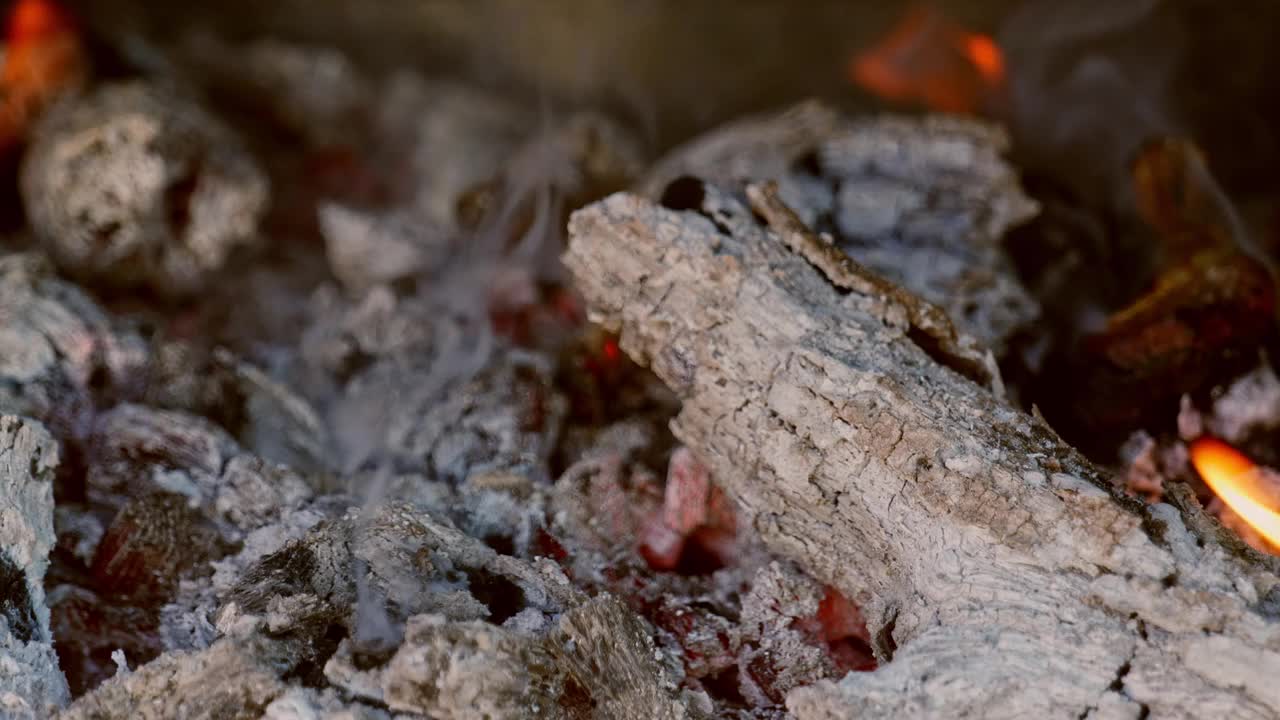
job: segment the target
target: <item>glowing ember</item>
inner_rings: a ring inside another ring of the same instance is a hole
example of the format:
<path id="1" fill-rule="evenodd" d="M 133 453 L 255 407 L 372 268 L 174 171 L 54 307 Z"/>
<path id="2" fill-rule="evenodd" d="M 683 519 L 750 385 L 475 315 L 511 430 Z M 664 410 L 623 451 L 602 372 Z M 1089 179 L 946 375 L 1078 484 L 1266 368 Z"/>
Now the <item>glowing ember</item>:
<path id="1" fill-rule="evenodd" d="M 938 11 L 926 6 L 919 6 L 909 11 L 898 25 L 877 44 L 858 55 L 851 64 L 850 73 L 854 83 L 887 100 L 898 102 L 919 102 L 933 110 L 958 113 L 976 113 L 988 106 L 1004 82 L 1004 65 L 1002 51 L 990 37 L 966 31 L 949 22 Z"/>
<path id="2" fill-rule="evenodd" d="M 1213 438 L 1203 437 L 1192 443 L 1190 449 L 1192 461 L 1200 475 L 1222 501 L 1273 546 L 1280 546 L 1280 486 L 1273 474 L 1257 466 L 1244 455 L 1224 442 Z"/>
<path id="3" fill-rule="evenodd" d="M 53 0 L 19 0 L 13 6 L 7 19 L 5 36 L 6 46 L 0 79 L 0 148 L 12 146 L 21 138 L 34 116 L 58 94 L 78 84 L 85 73 L 85 53 L 71 17 Z"/>

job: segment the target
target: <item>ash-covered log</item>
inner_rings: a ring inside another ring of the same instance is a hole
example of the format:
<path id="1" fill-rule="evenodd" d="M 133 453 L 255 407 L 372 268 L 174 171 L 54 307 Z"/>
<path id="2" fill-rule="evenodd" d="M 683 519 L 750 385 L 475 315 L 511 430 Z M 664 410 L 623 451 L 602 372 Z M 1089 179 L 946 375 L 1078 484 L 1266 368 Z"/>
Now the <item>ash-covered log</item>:
<path id="1" fill-rule="evenodd" d="M 859 717 L 1273 717 L 1280 705 L 1273 679 L 1280 665 L 1275 563 L 1219 536 L 1194 504 L 1141 506 L 1115 489 L 1110 481 L 1038 419 L 1010 407 L 970 379 L 965 354 L 948 350 L 918 321 L 923 303 L 842 257 L 827 240 L 807 231 L 770 185 L 748 187 L 750 200 L 695 181 L 677 211 L 634 195 L 618 194 L 574 214 L 566 260 L 599 323 L 621 334 L 621 347 L 636 361 L 653 369 L 684 401 L 672 431 L 704 459 L 768 546 L 838 588 L 862 606 L 881 668 L 790 691 L 786 707 L 800 719 Z"/>

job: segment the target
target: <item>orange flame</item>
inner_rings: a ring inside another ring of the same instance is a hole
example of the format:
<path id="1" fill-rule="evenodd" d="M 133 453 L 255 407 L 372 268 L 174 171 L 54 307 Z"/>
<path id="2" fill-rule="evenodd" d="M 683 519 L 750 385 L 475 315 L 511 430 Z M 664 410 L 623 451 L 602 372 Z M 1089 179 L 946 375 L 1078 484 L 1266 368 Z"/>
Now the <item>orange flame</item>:
<path id="1" fill-rule="evenodd" d="M 887 100 L 898 102 L 919 102 L 934 111 L 975 114 L 989 104 L 1003 85 L 1005 73 L 1003 55 L 997 44 L 988 36 L 969 32 L 949 22 L 936 10 L 927 6 L 917 6 L 908 11 L 899 24 L 878 43 L 855 57 L 850 67 L 850 75 L 856 84 Z"/>
<path id="2" fill-rule="evenodd" d="M 71 26 L 70 18 L 56 3 L 49 0 L 18 0 L 12 7 L 8 18 L 5 39 L 8 44 L 28 43 L 38 39 L 59 35 Z"/>
<path id="3" fill-rule="evenodd" d="M 1203 436 L 1189 446 L 1192 462 L 1203 479 L 1225 504 L 1246 522 L 1271 545 L 1280 546 L 1280 514 L 1276 482 L 1244 455 L 1223 441 Z"/>
<path id="4" fill-rule="evenodd" d="M 11 147 L 19 141 L 34 117 L 60 93 L 80 83 L 86 69 L 85 52 L 71 16 L 55 0 L 19 0 L 12 7 L 7 18 L 5 32 L 6 45 L 3 66 L 0 70 L 0 149 Z"/>

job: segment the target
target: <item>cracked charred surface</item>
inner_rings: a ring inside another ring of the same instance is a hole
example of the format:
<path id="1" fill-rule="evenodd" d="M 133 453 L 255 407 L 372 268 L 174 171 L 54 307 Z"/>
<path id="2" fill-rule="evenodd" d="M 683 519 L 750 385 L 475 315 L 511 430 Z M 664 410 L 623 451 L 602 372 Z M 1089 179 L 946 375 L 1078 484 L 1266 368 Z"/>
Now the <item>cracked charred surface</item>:
<path id="1" fill-rule="evenodd" d="M 760 220 L 738 199 L 707 186 L 698 207 L 678 213 L 629 194 L 618 194 L 574 214 L 566 260 L 599 323 L 621 334 L 621 348 L 661 377 L 684 401 L 672 431 L 705 460 L 772 549 L 791 558 L 862 605 L 882 668 L 790 691 L 787 706 L 800 719 L 849 717 L 1271 717 L 1280 712 L 1280 695 L 1271 679 L 1280 668 L 1276 564 L 1215 537 L 1197 507 L 1140 506 L 1116 494 L 1101 475 L 1049 429 L 931 357 L 914 340 L 909 314 L 879 283 L 828 277 Z"/>

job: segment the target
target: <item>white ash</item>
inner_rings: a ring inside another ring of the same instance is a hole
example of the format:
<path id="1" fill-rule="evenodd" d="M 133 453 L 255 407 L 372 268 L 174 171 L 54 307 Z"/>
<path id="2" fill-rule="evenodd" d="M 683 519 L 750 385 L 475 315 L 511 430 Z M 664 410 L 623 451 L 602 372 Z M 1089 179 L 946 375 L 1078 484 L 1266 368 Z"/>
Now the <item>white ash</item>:
<path id="1" fill-rule="evenodd" d="M 418 218 L 402 209 L 378 214 L 330 203 L 320 207 L 318 212 L 320 229 L 324 237 L 329 265 L 337 279 L 349 293 L 359 294 L 378 284 L 389 283 L 434 270 L 444 262 L 453 233 L 424 218 Z"/>
<path id="2" fill-rule="evenodd" d="M 279 520 L 282 516 L 302 508 L 313 495 L 313 488 L 302 476 L 288 467 L 271 463 L 253 455 L 239 454 L 227 462 L 219 479 L 212 503 L 214 517 L 225 520 L 241 530 L 256 530 Z"/>
<path id="3" fill-rule="evenodd" d="M 1139 431 L 1132 434 L 1120 448 L 1120 459 L 1123 470 L 1117 479 L 1119 485 L 1132 493 L 1157 503 L 1162 498 L 1164 490 L 1164 477 L 1159 460 L 1159 446 L 1154 438 L 1146 431 Z"/>
<path id="4" fill-rule="evenodd" d="M 362 668 L 357 666 L 350 639 L 344 639 L 326 662 L 324 668 L 325 677 L 331 685 L 342 690 L 350 697 L 380 705 L 386 705 L 382 687 L 382 674 L 378 668 Z"/>
<path id="5" fill-rule="evenodd" d="M 543 637 L 478 623 L 449 623 L 439 616 L 421 615 L 410 619 L 404 643 L 388 664 L 383 676 L 383 695 L 391 709 L 419 713 L 448 720 L 474 717 L 476 712 L 498 720 L 530 717 L 568 718 L 586 715 L 615 718 L 671 718 L 690 717 L 690 703 L 673 692 L 676 680 L 633 615 L 612 598 L 599 598 L 568 611 L 553 630 Z"/>
<path id="6" fill-rule="evenodd" d="M 527 466 L 536 471 L 543 466 L 555 442 L 565 410 L 565 400 L 551 387 L 551 365 L 539 355 L 508 350 L 497 354 L 488 327 L 479 327 L 479 319 L 453 315 L 425 298 L 398 299 L 386 288 L 372 290 L 361 303 L 338 315 L 339 321 L 321 320 L 303 348 L 304 356 L 336 383 L 350 376 L 326 411 L 344 468 L 351 471 L 368 458 L 386 458 L 408 467 L 422 467 L 429 478 L 460 482 L 472 473 L 490 472 L 513 466 Z"/>
<path id="7" fill-rule="evenodd" d="M 44 580 L 49 553 L 55 542 L 53 519 L 53 472 L 59 461 L 56 444 L 41 424 L 9 415 L 0 416 L 0 584 L 4 589 L 0 602 L 0 668 L 0 709 L 6 717 L 34 720 L 48 716 L 69 699 L 68 688 L 52 646 L 49 611 L 45 602 Z"/>
<path id="8" fill-rule="evenodd" d="M 147 287 L 165 294 L 184 295 L 203 290 L 234 250 L 261 242 L 256 227 L 267 205 L 267 179 L 231 131 L 193 102 L 156 86 L 133 82 L 104 85 L 90 94 L 58 104 L 40 120 L 24 160 L 20 182 L 27 215 L 40 240 L 63 269 L 87 281 L 122 287 Z"/>
<path id="9" fill-rule="evenodd" d="M 1238 378 L 1219 396 L 1214 399 L 1211 414 L 1208 420 L 1208 428 L 1212 434 L 1232 442 L 1240 442 L 1253 432 L 1273 429 L 1280 426 L 1280 382 L 1270 362 L 1265 360 L 1252 371 Z"/>
<path id="10" fill-rule="evenodd" d="M 116 664 L 117 670 L 117 674 L 122 675 L 126 675 L 131 672 L 124 650 L 118 649 L 111 653 L 111 660 Z"/>
<path id="11" fill-rule="evenodd" d="M 236 404 L 243 420 L 234 430 L 237 440 L 252 452 L 269 460 L 287 465 L 304 473 L 322 473 L 334 467 L 335 459 L 331 457 L 332 444 L 328 429 L 317 410 L 303 397 L 287 385 L 255 366 L 233 356 L 224 349 L 214 352 L 214 360 L 224 385 L 224 404 Z"/>
<path id="12" fill-rule="evenodd" d="M 128 673 L 109 679 L 92 692 L 79 698 L 59 715 L 60 720 L 128 720 L 139 717 L 196 717 L 216 711 L 221 717 L 242 718 L 259 717 L 269 702 L 283 693 L 287 686 L 279 679 L 271 662 L 269 643 L 244 641 L 228 638 L 219 640 L 205 650 L 187 653 L 168 653 Z"/>
<path id="13" fill-rule="evenodd" d="M 59 545 L 64 547 L 87 567 L 91 563 L 98 544 L 106 530 L 103 520 L 85 506 L 62 503 L 54 507 L 54 522 Z"/>
<path id="14" fill-rule="evenodd" d="M 247 713 L 275 702 L 275 712 L 305 711 L 317 704 L 341 712 L 335 696 L 302 698 L 278 678 L 308 662 L 323 663 L 329 682 L 371 702 L 383 698 L 393 711 L 427 713 L 434 717 L 472 717 L 473 702 L 491 702 L 498 717 L 525 718 L 531 703 L 541 703 L 549 717 L 573 717 L 576 702 L 602 707 L 607 717 L 689 717 L 666 655 L 654 647 L 643 624 L 613 600 L 587 600 L 552 563 L 507 557 L 407 506 L 393 505 L 324 522 L 247 570 L 218 615 L 218 627 L 227 636 L 194 653 L 171 653 L 136 670 L 129 678 L 112 680 L 78 701 L 72 710 L 123 718 L 114 708 L 126 710 L 150 703 L 173 709 L 184 706 L 173 688 L 198 701 L 208 692 L 186 688 L 189 676 L 202 670 L 234 670 L 238 677 L 220 690 L 234 694 L 228 714 Z M 433 606 L 449 612 L 430 597 L 436 577 L 486 599 L 477 605 L 488 623 L 469 611 L 454 619 L 444 614 L 409 615 L 404 641 L 389 659 L 355 659 L 362 651 L 352 639 L 321 656 L 309 651 L 328 622 L 341 619 L 355 607 L 354 584 L 350 576 L 351 552 L 363 559 L 371 581 L 402 614 Z M 485 590 L 486 577 L 505 577 L 525 605 L 499 628 L 484 603 L 504 602 L 513 590 Z M 489 668 L 497 674 L 468 674 L 463 669 Z"/>
<path id="15" fill-rule="evenodd" d="M 1204 433 L 1204 417 L 1195 406 L 1188 395 L 1183 395 L 1180 399 L 1179 412 L 1177 418 L 1178 435 L 1185 442 L 1190 442 Z"/>
<path id="16" fill-rule="evenodd" d="M 320 690 L 302 687 L 292 687 L 267 705 L 262 716 L 262 720 L 392 720 L 392 716 L 380 708 L 345 699 L 342 693 L 331 688 Z"/>
<path id="17" fill-rule="evenodd" d="M 739 679 L 741 692 L 754 705 L 761 707 L 779 705 L 789 690 L 835 675 L 834 667 L 825 650 L 810 643 L 792 626 L 799 619 L 816 616 L 823 589 L 816 582 L 793 567 L 774 561 L 759 570 L 752 580 L 751 589 L 742 600 L 742 624 L 748 649 L 739 655 Z M 770 675 L 769 689 L 765 689 L 755 678 L 764 671 Z"/>

